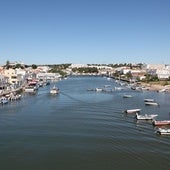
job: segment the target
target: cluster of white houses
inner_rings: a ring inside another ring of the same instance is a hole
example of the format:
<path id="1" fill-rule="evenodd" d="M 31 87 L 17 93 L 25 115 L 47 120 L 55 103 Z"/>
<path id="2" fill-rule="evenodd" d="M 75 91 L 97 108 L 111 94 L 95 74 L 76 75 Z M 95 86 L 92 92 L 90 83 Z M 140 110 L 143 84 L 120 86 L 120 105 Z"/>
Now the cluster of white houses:
<path id="1" fill-rule="evenodd" d="M 24 68 L 26 67 L 18 68 L 11 68 L 13 67 L 6 68 L 2 66 L 0 66 L 0 94 L 5 90 L 9 90 L 14 89 L 25 86 L 27 84 L 28 80 L 37 79 L 43 79 L 54 80 L 60 78 L 60 75 L 57 73 L 48 73 L 48 72 L 50 68 L 47 66 L 40 66 L 35 69 L 34 69 L 31 67 Z M 9 63 L 12 65 L 13 65 L 18 63 Z"/>
<path id="2" fill-rule="evenodd" d="M 0 93 L 5 88 L 17 88 L 24 85 L 27 81 L 29 79 L 34 79 L 32 78 L 41 79 L 57 79 L 61 76 L 57 73 L 49 73 L 49 69 L 51 69 L 47 66 L 38 66 L 35 70 L 31 67 L 29 67 L 25 68 L 24 66 L 21 68 L 15 68 L 9 67 L 8 69 L 2 66 L 0 66 Z M 145 78 L 146 74 L 155 75 L 160 79 L 169 79 L 170 77 L 170 65 L 161 64 L 157 65 L 149 64 L 144 64 L 143 63 L 142 68 L 134 67 L 131 68 L 126 66 L 122 67 L 113 68 L 106 65 L 93 65 L 75 64 L 71 64 L 71 66 L 64 71 L 68 73 L 66 74 L 72 74 L 72 69 L 76 67 L 76 68 L 83 67 L 97 67 L 99 76 L 100 75 L 112 75 L 116 72 L 121 72 L 122 74 L 120 75 L 125 75 L 130 72 L 133 78 L 139 77 L 137 78 L 141 79 Z M 11 65 L 15 65 L 19 63 L 10 63 Z"/>
<path id="3" fill-rule="evenodd" d="M 94 67 L 98 68 L 99 73 L 101 76 L 101 74 L 105 75 L 107 74 L 112 75 L 116 72 L 120 72 L 122 76 L 126 75 L 127 73 L 131 73 L 132 77 L 134 78 L 138 77 L 140 79 L 144 79 L 146 75 L 147 74 L 154 75 L 158 77 L 158 79 L 169 79 L 170 77 L 170 65 L 160 64 L 142 64 L 142 68 L 136 67 L 134 67 L 138 65 L 137 64 L 131 65 L 134 66 L 132 69 L 128 66 L 119 67 L 115 68 L 107 66 L 99 65 L 95 65 L 77 64 L 73 64 L 69 67 L 72 68 L 89 67 Z"/>

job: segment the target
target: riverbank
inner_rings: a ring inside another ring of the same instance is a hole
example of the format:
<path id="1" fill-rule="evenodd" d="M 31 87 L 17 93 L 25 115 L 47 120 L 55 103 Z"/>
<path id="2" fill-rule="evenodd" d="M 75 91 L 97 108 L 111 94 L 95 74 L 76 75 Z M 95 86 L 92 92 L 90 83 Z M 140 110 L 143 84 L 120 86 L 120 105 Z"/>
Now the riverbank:
<path id="1" fill-rule="evenodd" d="M 170 81 L 154 81 L 156 82 L 152 81 L 147 83 L 145 82 L 138 82 L 144 89 L 152 91 L 163 91 L 165 90 L 166 92 L 170 92 Z M 117 79 L 128 83 L 130 83 L 130 81 L 126 79 L 121 79 L 123 78 L 119 79 Z M 113 76 L 112 78 L 116 80 L 115 76 L 114 78 Z"/>
<path id="2" fill-rule="evenodd" d="M 165 91 L 163 90 L 168 91 L 170 91 L 170 86 L 168 85 L 164 85 L 160 83 L 150 82 L 152 83 L 147 83 L 141 82 L 141 85 L 147 88 L 148 90 L 153 91 Z"/>

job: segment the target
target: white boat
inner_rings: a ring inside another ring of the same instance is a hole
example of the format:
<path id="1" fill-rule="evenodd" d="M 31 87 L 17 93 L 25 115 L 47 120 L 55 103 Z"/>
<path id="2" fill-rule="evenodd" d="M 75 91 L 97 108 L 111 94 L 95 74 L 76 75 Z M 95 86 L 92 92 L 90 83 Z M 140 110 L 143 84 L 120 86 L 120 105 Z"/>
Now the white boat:
<path id="1" fill-rule="evenodd" d="M 149 99 L 144 99 L 144 102 L 154 102 L 154 99 L 151 99 L 147 98 Z"/>
<path id="2" fill-rule="evenodd" d="M 170 129 L 168 128 L 158 128 L 156 131 L 157 134 L 162 135 L 170 135 Z"/>
<path id="3" fill-rule="evenodd" d="M 157 120 L 155 120 L 151 123 L 153 123 L 153 125 L 158 126 L 170 125 L 170 120 L 159 120 L 161 121 Z"/>
<path id="4" fill-rule="evenodd" d="M 0 100 L 0 104 L 6 104 L 10 101 L 5 97 L 1 97 Z"/>
<path id="5" fill-rule="evenodd" d="M 145 105 L 150 105 L 157 106 L 160 105 L 156 102 L 145 102 Z"/>
<path id="6" fill-rule="evenodd" d="M 21 94 L 9 93 L 11 94 L 5 96 L 9 99 L 7 100 L 11 101 L 21 99 L 22 95 L 21 97 Z"/>
<path id="7" fill-rule="evenodd" d="M 101 88 L 98 88 L 94 89 L 98 92 L 100 92 L 104 90 Z"/>
<path id="8" fill-rule="evenodd" d="M 162 89 L 157 92 L 159 92 L 163 93 L 164 92 L 168 92 L 168 89 Z"/>
<path id="9" fill-rule="evenodd" d="M 112 85 L 104 85 L 104 88 L 110 87 Z"/>
<path id="10" fill-rule="evenodd" d="M 137 113 L 141 111 L 141 109 L 129 109 L 124 111 L 126 113 Z"/>
<path id="11" fill-rule="evenodd" d="M 116 91 L 120 91 L 125 89 L 122 87 L 115 87 L 114 90 Z"/>
<path id="12" fill-rule="evenodd" d="M 25 92 L 32 93 L 36 92 L 36 88 L 33 86 L 26 86 L 25 88 Z"/>
<path id="13" fill-rule="evenodd" d="M 131 95 L 123 95 L 123 98 L 131 98 L 133 96 Z"/>
<path id="14" fill-rule="evenodd" d="M 157 114 L 151 114 L 139 115 L 137 112 L 135 117 L 137 118 L 135 119 L 142 120 L 151 120 L 158 116 Z"/>
<path id="15" fill-rule="evenodd" d="M 57 87 L 53 86 L 54 87 L 50 90 L 50 94 L 58 94 L 59 93 L 59 89 Z"/>

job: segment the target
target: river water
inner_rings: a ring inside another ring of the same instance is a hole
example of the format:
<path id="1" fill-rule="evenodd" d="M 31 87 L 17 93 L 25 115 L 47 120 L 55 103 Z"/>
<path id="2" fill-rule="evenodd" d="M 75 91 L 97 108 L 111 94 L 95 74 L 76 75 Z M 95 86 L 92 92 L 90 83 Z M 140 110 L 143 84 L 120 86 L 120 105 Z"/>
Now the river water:
<path id="1" fill-rule="evenodd" d="M 54 85 L 47 86 L 39 89 L 36 95 L 23 94 L 23 97 L 20 101 L 16 101 L 0 107 L 0 169 L 5 170 L 114 170 L 144 170 L 148 170 L 152 169 L 157 170 L 169 170 L 170 166 L 170 137 L 156 135 L 151 121 L 136 121 L 133 114 L 128 115 L 121 112 L 127 109 L 142 108 L 141 114 L 158 114 L 158 119 L 170 119 L 170 94 L 159 93 L 155 92 L 141 92 L 128 89 L 110 92 L 104 92 L 88 91 L 87 89 L 93 89 L 97 87 L 104 87 L 104 85 L 111 85 L 107 88 L 113 88 L 118 85 L 113 79 L 109 80 L 102 77 L 70 77 L 66 80 L 61 80 L 55 84 L 60 90 L 60 94 L 56 96 L 49 94 L 50 88 Z M 160 107 L 154 106 L 145 106 L 144 101 L 145 98 L 154 98 L 160 105 Z M 133 98 L 123 98 L 123 94 L 131 94 Z"/>

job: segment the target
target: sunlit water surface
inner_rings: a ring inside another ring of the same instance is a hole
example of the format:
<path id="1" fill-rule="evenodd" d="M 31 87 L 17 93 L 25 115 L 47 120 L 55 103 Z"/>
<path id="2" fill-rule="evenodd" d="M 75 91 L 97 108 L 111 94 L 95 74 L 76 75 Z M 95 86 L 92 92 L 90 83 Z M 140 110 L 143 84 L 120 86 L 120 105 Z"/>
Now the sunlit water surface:
<path id="1" fill-rule="evenodd" d="M 133 114 L 128 115 L 121 112 L 127 109 L 142 108 L 141 114 L 158 114 L 158 119 L 170 119 L 169 115 L 170 109 L 170 94 L 159 93 L 155 92 L 141 92 L 128 89 L 110 92 L 115 86 L 120 87 L 113 79 L 109 80 L 102 77 L 71 77 L 66 80 L 62 80 L 56 83 L 60 90 L 60 94 L 56 96 L 48 94 L 53 84 L 39 89 L 38 93 L 34 95 L 23 94 L 23 98 L 19 101 L 16 101 L 0 107 L 0 169 L 5 170 L 54 170 L 58 169 L 63 170 L 109 170 L 113 169 L 118 170 L 131 170 L 135 169 L 142 170 L 148 170 L 152 169 L 157 170 L 169 170 L 170 166 L 170 137 L 156 135 L 151 121 L 136 121 Z M 160 105 L 160 107 L 150 106 L 145 106 L 144 101 L 145 98 L 154 98 Z M 109 85 L 106 92 L 87 91 L 87 89 L 103 88 L 105 85 Z M 133 98 L 123 98 L 123 94 L 131 94 Z"/>

